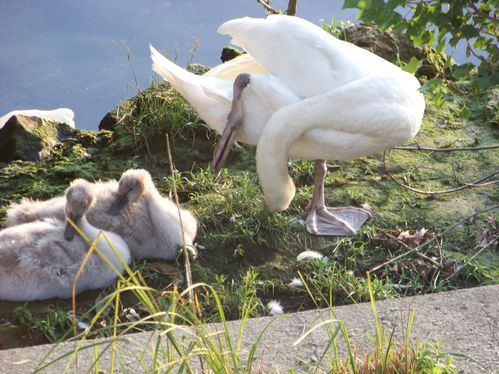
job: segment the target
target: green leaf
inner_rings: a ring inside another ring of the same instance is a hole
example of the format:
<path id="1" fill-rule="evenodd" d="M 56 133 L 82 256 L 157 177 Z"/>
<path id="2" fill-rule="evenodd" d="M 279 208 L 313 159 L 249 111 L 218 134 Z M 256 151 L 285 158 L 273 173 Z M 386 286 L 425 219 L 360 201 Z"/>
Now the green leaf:
<path id="1" fill-rule="evenodd" d="M 345 0 L 343 5 L 342 8 L 343 9 L 354 8 L 358 8 L 358 3 L 359 5 L 360 0 Z"/>
<path id="2" fill-rule="evenodd" d="M 457 80 L 463 80 L 469 78 L 473 70 L 477 70 L 476 69 L 474 65 L 470 63 L 466 63 L 466 64 L 461 65 L 454 68 L 452 72 L 452 76 Z"/>
<path id="3" fill-rule="evenodd" d="M 478 31 L 474 26 L 470 25 L 464 25 L 461 29 L 461 31 L 466 39 L 470 39 L 479 35 Z"/>
<path id="4" fill-rule="evenodd" d="M 403 70 L 413 75 L 415 75 L 417 71 L 423 64 L 422 60 L 419 60 L 413 56 L 409 61 L 409 62 L 402 67 Z"/>

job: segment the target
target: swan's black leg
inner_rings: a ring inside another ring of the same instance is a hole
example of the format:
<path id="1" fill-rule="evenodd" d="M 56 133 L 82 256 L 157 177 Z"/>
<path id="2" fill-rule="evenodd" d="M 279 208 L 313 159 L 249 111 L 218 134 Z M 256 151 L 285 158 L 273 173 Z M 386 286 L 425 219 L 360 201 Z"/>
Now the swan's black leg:
<path id="1" fill-rule="evenodd" d="M 242 92 L 250 82 L 250 75 L 245 73 L 240 73 L 236 78 L 233 85 L 233 100 L 231 110 L 227 118 L 227 123 L 221 136 L 221 138 L 215 149 L 214 156 L 211 165 L 212 170 L 216 173 L 220 171 L 229 153 L 231 147 L 235 140 L 237 134 L 237 130 L 242 123 L 243 118 L 242 105 L 240 100 Z"/>
<path id="2" fill-rule="evenodd" d="M 355 235 L 357 231 L 371 215 L 369 211 L 363 209 L 351 207 L 341 208 L 327 208 L 325 204 L 324 193 L 324 185 L 325 175 L 327 171 L 325 160 L 316 160 L 314 173 L 315 179 L 314 193 L 311 201 L 309 205 L 310 213 L 306 221 L 307 232 L 314 235 L 339 236 L 350 236 Z"/>

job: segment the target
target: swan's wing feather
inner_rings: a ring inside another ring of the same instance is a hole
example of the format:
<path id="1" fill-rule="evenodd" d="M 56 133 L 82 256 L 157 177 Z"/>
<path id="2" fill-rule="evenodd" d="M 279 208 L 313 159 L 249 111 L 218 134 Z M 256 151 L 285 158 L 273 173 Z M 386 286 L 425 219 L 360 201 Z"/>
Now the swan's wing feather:
<path id="1" fill-rule="evenodd" d="M 228 21 L 219 27 L 218 32 L 232 36 L 232 43 L 245 49 L 249 53 L 271 73 L 278 77 L 299 96 L 308 97 L 320 94 L 349 82 L 359 79 L 373 72 L 379 73 L 380 71 L 398 69 L 397 67 L 377 56 L 352 44 L 341 41 L 323 31 L 320 27 L 300 18 L 278 15 L 273 15 L 263 19 L 257 19 L 245 17 Z"/>
<path id="2" fill-rule="evenodd" d="M 202 119 L 207 122 L 209 126 L 221 132 L 226 121 L 226 117 L 230 110 L 232 99 L 232 82 L 229 80 L 220 79 L 209 76 L 193 74 L 173 63 L 151 46 L 151 56 L 153 63 L 152 67 L 154 71 L 165 79 L 192 105 Z"/>
<path id="3" fill-rule="evenodd" d="M 267 69 L 257 61 L 249 54 L 245 54 L 222 64 L 218 65 L 207 72 L 203 75 L 221 79 L 234 80 L 240 73 L 259 74 L 263 74 L 267 73 Z"/>

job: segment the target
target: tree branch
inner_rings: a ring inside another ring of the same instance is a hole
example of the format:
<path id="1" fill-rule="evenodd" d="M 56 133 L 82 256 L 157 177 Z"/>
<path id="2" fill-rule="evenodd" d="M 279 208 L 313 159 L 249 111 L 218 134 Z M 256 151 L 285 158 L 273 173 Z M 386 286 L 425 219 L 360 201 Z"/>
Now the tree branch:
<path id="1" fill-rule="evenodd" d="M 279 12 L 268 3 L 264 0 L 257 0 L 257 3 L 261 4 L 264 7 L 268 14 L 279 14 Z"/>
<path id="2" fill-rule="evenodd" d="M 286 14 L 290 16 L 295 16 L 297 11 L 297 0 L 289 0 L 288 7 Z"/>

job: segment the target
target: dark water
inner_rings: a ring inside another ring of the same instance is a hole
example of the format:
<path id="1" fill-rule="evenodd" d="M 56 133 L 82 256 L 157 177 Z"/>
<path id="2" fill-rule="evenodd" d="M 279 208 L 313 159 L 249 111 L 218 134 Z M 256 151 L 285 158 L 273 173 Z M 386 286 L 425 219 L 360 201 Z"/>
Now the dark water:
<path id="1" fill-rule="evenodd" d="M 148 86 L 152 77 L 148 47 L 149 43 L 172 57 L 177 56 L 178 64 L 185 65 L 190 61 L 195 37 L 200 43 L 192 61 L 212 66 L 218 64 L 221 48 L 229 42 L 229 37 L 216 34 L 217 26 L 229 19 L 244 16 L 263 17 L 265 13 L 255 0 L 0 0 L 0 116 L 14 109 L 52 109 L 58 107 L 70 107 L 75 113 L 75 120 L 77 128 L 96 129 L 102 117 L 123 99 Z M 315 23 L 321 20 L 355 20 L 356 10 L 341 10 L 344 0 L 300 0 L 298 4 L 298 15 Z M 453 55 L 458 62 L 465 61 L 463 46 Z M 288 0 L 273 0 L 275 8 L 285 9 Z"/>
<path id="2" fill-rule="evenodd" d="M 148 47 L 149 43 L 173 56 L 178 55 L 177 62 L 183 66 L 190 60 L 194 37 L 199 40 L 200 45 L 192 61 L 209 65 L 218 65 L 221 48 L 229 42 L 228 37 L 217 35 L 216 28 L 225 20 L 242 16 L 264 17 L 265 12 L 254 0 L 0 0 L 0 116 L 14 109 L 70 107 L 75 113 L 75 121 L 78 128 L 95 129 L 105 113 L 114 107 L 124 98 L 133 96 L 139 88 L 147 87 L 152 77 Z M 341 11 L 343 1 L 325 0 L 305 0 L 299 2 L 298 15 L 317 23 L 320 19 L 331 20 L 333 13 L 336 19 L 355 19 L 356 10 Z M 285 8 L 287 1 L 275 0 L 274 5 L 278 8 Z M 131 56 L 129 61 L 125 46 L 131 50 Z"/>

